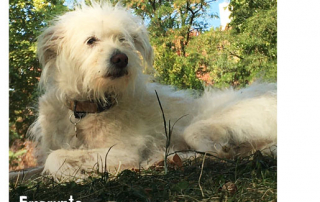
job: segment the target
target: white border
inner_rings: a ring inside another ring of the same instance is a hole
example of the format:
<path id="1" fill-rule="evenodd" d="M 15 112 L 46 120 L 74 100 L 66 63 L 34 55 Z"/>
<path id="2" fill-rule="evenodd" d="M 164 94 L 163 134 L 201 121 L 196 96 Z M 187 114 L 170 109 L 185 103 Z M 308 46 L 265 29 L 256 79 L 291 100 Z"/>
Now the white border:
<path id="1" fill-rule="evenodd" d="M 278 152 L 278 197 L 279 201 L 316 201 L 319 197 L 318 182 L 320 178 L 320 165 L 319 161 L 320 147 L 320 70 L 320 49 L 319 1 L 312 0 L 307 2 L 297 1 L 279 1 L 278 4 Z"/>
<path id="2" fill-rule="evenodd" d="M 9 85 L 9 66 L 8 62 L 9 58 L 9 30 L 8 26 L 9 18 L 9 5 L 7 1 L 0 1 L 0 21 L 1 33 L 0 31 L 1 37 L 1 51 L 0 55 L 1 61 L 1 76 L 0 80 L 1 92 L 0 91 L 1 99 L 1 139 L 0 143 L 1 153 L 0 158 L 1 165 L 0 179 L 4 182 L 0 184 L 1 201 L 9 201 L 8 195 L 9 191 L 9 150 L 9 119 L 8 121 L 9 113 L 9 91 L 8 93 Z"/>

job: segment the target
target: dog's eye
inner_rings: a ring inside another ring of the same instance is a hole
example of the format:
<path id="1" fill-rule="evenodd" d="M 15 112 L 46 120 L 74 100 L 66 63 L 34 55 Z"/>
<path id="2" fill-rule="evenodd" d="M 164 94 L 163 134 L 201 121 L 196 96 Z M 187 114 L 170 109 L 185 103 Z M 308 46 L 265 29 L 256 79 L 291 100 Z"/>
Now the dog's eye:
<path id="1" fill-rule="evenodd" d="M 125 38 L 119 38 L 120 43 L 121 42 L 124 42 L 125 40 Z"/>
<path id="2" fill-rule="evenodd" d="M 92 45 L 97 41 L 99 40 L 95 37 L 91 37 L 87 39 L 86 44 L 88 45 Z"/>

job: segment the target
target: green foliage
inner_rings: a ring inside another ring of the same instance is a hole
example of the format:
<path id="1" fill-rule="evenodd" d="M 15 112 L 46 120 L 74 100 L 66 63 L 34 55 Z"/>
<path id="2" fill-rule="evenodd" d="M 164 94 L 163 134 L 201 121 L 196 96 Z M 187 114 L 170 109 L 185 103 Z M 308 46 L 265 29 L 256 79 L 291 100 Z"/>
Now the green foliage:
<path id="1" fill-rule="evenodd" d="M 264 10 L 270 10 L 277 7 L 277 0 L 232 0 L 230 4 L 229 3 L 229 8 L 231 12 L 230 18 L 232 18 L 230 25 L 234 30 L 235 32 L 240 33 L 245 29 L 245 25 L 247 20 L 254 15 Z"/>
<path id="2" fill-rule="evenodd" d="M 202 33 L 198 36 L 191 39 L 186 49 L 187 56 L 185 58 L 190 66 L 193 66 L 195 71 L 200 68 L 204 68 L 205 72 L 209 72 L 215 87 L 221 88 L 230 86 L 237 87 L 242 87 L 256 80 L 269 81 L 275 82 L 277 78 L 277 12 L 276 1 L 272 4 L 262 7 L 264 1 L 260 0 L 263 2 L 257 1 L 253 4 L 249 1 L 241 1 L 246 5 L 260 6 L 259 9 L 254 7 L 245 9 L 254 10 L 248 13 L 246 18 L 237 15 L 243 15 L 242 11 L 238 11 L 239 7 L 233 7 L 233 19 L 230 24 L 232 28 L 222 31 L 219 29 L 212 29 Z M 241 29 L 237 30 L 238 26 L 234 23 L 241 23 Z M 186 63 L 179 63 L 180 66 Z"/>
<path id="3" fill-rule="evenodd" d="M 233 29 L 231 30 L 231 34 L 234 38 L 232 44 L 234 49 L 238 51 L 239 57 L 240 59 L 236 66 L 238 70 L 243 70 L 244 80 L 251 82 L 256 79 L 275 82 L 277 78 L 277 1 L 262 1 L 264 0 L 256 1 L 248 0 L 238 4 L 237 1 L 232 1 L 231 6 L 233 7 L 231 15 L 233 18 L 230 24 Z M 251 10 L 249 12 L 245 10 Z"/>
<path id="4" fill-rule="evenodd" d="M 17 163 L 15 162 L 19 162 L 21 159 L 21 158 L 27 151 L 26 149 L 22 149 L 17 152 L 13 152 L 9 150 L 9 165 L 13 166 L 17 166 Z"/>
<path id="5" fill-rule="evenodd" d="M 276 1 L 253 0 L 232 1 L 229 8 L 232 10 L 232 20 L 230 24 L 231 30 L 222 31 L 218 29 L 212 29 L 208 31 L 202 31 L 207 29 L 206 24 L 199 19 L 206 19 L 215 15 L 206 13 L 209 7 L 208 1 L 155 1 L 145 1 L 129 0 L 124 2 L 127 6 L 133 8 L 134 13 L 140 16 L 148 22 L 148 29 L 150 33 L 150 39 L 155 51 L 155 59 L 154 66 L 157 71 L 156 75 L 160 82 L 182 88 L 203 89 L 203 84 L 197 77 L 197 71 L 209 72 L 215 87 L 219 88 L 232 86 L 237 87 L 242 87 L 252 82 L 257 79 L 265 81 L 276 81 L 277 75 L 277 22 L 276 24 L 277 14 Z M 195 32 L 197 36 L 193 35 Z"/>
<path id="6" fill-rule="evenodd" d="M 188 88 L 201 89 L 202 85 L 196 76 L 196 71 L 198 67 L 195 65 L 195 61 L 189 60 L 186 56 L 187 54 L 186 49 L 191 39 L 191 30 L 197 28 L 200 30 L 207 28 L 207 23 L 198 19 L 202 18 L 206 19 L 215 17 L 215 15 L 206 13 L 209 7 L 208 1 L 202 0 L 178 0 L 174 1 L 158 0 L 145 1 L 130 0 L 122 2 L 133 10 L 135 14 L 142 17 L 148 24 L 148 30 L 150 34 L 150 40 L 154 48 L 155 54 L 154 68 L 159 72 L 156 75 L 161 83 L 177 86 L 179 88 Z"/>
<path id="7" fill-rule="evenodd" d="M 177 55 L 175 52 L 165 47 L 159 47 L 155 49 L 155 57 L 154 66 L 157 71 L 156 76 L 161 80 L 159 81 L 168 84 L 173 85 L 179 88 L 186 88 L 201 89 L 202 85 L 199 79 L 196 78 L 196 69 L 195 62 L 191 61 L 187 57 Z"/>
<path id="8" fill-rule="evenodd" d="M 32 107 L 34 104 L 37 97 L 37 85 L 41 70 L 40 69 L 36 56 L 36 41 L 37 37 L 40 33 L 42 28 L 46 26 L 46 22 L 57 14 L 58 14 L 66 10 L 66 6 L 63 6 L 64 1 L 30 0 L 26 1 L 18 0 L 10 0 L 9 5 L 9 89 L 9 96 L 10 102 L 9 107 L 10 145 L 16 139 L 25 138 L 25 134 L 29 126 L 33 122 L 35 111 Z"/>
<path id="9" fill-rule="evenodd" d="M 234 43 L 241 48 L 241 54 L 243 58 L 240 62 L 247 67 L 252 69 L 254 76 L 258 76 L 257 74 L 261 74 L 260 77 L 270 80 L 276 80 L 277 76 L 277 13 L 276 4 L 268 10 L 260 10 L 255 13 L 244 22 L 242 27 L 242 31 L 238 35 L 238 40 Z"/>

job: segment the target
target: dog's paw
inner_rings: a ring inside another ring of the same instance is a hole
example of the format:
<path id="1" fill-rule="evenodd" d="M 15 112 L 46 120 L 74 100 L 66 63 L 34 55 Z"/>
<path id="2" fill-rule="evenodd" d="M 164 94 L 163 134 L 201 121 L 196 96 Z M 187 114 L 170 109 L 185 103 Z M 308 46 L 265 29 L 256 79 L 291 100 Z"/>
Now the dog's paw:
<path id="1" fill-rule="evenodd" d="M 60 181 L 73 179 L 77 178 L 77 179 L 86 177 L 85 176 L 85 170 L 81 164 L 85 163 L 84 156 L 81 155 L 77 156 L 72 155 L 71 151 L 61 149 L 60 150 L 56 150 L 50 153 L 46 160 L 42 174 L 48 175 L 53 177 L 56 181 Z"/>
<path id="2" fill-rule="evenodd" d="M 112 150 L 107 154 L 108 149 L 81 150 L 66 150 L 61 149 L 51 152 L 45 163 L 43 173 L 51 176 L 57 181 L 64 181 L 69 180 L 82 179 L 86 178 L 91 174 L 107 172 L 109 173 L 116 174 L 125 169 L 139 168 L 139 156 L 132 152 L 127 151 L 123 150 Z"/>
<path id="3" fill-rule="evenodd" d="M 193 149 L 204 152 L 224 152 L 227 150 L 223 150 L 223 149 L 228 142 L 228 136 L 229 138 L 228 132 L 225 128 L 207 121 L 199 121 L 192 124 L 186 128 L 184 134 L 184 138 L 188 145 Z"/>

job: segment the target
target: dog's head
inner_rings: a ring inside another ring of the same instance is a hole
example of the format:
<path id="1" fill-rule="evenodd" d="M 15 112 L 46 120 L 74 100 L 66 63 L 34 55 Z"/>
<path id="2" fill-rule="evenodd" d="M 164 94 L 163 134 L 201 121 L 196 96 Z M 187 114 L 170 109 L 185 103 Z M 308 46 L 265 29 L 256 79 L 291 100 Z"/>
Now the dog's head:
<path id="1" fill-rule="evenodd" d="M 101 99 L 106 93 L 121 94 L 135 84 L 136 77 L 141 74 L 144 67 L 151 67 L 153 60 L 153 52 L 149 42 L 147 31 L 140 18 L 133 16 L 130 12 L 119 6 L 113 7 L 106 3 L 101 5 L 93 2 L 92 6 L 83 5 L 80 7 L 57 18 L 38 38 L 38 56 L 43 68 L 40 83 L 46 90 L 53 88 L 72 99 Z"/>

